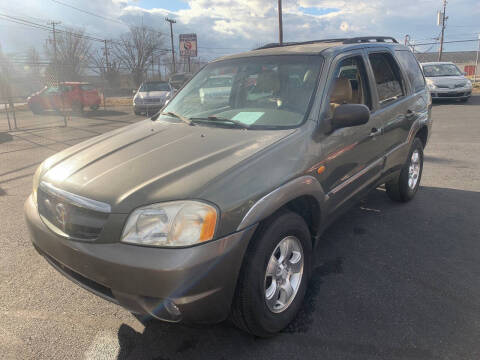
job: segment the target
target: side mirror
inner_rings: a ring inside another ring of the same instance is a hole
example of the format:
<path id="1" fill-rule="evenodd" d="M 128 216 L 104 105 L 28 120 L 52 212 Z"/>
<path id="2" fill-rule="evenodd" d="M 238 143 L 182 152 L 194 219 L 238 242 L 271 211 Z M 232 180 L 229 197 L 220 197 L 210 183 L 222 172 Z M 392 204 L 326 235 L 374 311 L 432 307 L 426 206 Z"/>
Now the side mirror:
<path id="1" fill-rule="evenodd" d="M 337 107 L 334 111 L 332 122 L 332 130 L 343 128 L 357 126 L 365 124 L 369 121 L 370 117 L 370 111 L 366 105 L 360 104 L 344 104 Z"/>

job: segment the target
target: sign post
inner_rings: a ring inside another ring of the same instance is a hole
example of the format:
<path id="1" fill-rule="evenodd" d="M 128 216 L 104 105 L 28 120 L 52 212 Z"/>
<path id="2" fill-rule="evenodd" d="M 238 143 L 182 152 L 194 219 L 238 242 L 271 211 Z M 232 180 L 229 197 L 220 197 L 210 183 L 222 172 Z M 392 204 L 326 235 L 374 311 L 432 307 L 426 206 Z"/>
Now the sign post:
<path id="1" fill-rule="evenodd" d="M 180 56 L 185 57 L 188 59 L 188 72 L 191 72 L 191 65 L 190 58 L 193 57 L 197 57 L 197 35 L 195 34 L 180 34 L 179 37 L 179 44 Z"/>

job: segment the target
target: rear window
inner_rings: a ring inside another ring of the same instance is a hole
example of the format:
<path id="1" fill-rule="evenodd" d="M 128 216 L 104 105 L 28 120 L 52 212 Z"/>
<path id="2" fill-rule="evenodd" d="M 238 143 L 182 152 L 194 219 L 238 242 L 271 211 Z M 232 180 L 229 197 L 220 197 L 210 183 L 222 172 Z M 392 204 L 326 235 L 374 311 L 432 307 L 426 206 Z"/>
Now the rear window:
<path id="1" fill-rule="evenodd" d="M 84 85 L 80 85 L 80 88 L 85 91 L 90 91 L 95 90 L 95 87 L 93 85 L 87 84 L 82 84 Z"/>
<path id="2" fill-rule="evenodd" d="M 369 57 L 374 75 L 379 99 L 380 104 L 383 105 L 396 100 L 405 95 L 402 86 L 402 79 L 397 64 L 391 55 L 387 53 L 374 53 L 369 55 Z"/>
<path id="3" fill-rule="evenodd" d="M 411 85 L 415 92 L 422 91 L 425 87 L 425 82 L 423 74 L 419 65 L 414 55 L 409 51 L 396 51 L 397 58 L 401 66 L 402 66 L 406 73 Z"/>

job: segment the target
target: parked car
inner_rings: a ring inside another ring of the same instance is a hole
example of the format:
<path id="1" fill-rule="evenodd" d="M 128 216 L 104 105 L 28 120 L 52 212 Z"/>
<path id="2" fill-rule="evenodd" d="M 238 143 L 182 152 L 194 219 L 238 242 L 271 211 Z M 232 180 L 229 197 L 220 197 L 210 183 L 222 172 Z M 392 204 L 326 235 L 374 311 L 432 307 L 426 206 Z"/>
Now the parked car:
<path id="1" fill-rule="evenodd" d="M 47 86 L 43 89 L 33 94 L 27 98 L 27 102 L 31 111 L 35 114 L 41 113 L 45 110 L 52 110 L 71 109 L 77 112 L 83 112 L 84 108 L 88 107 L 93 110 L 97 110 L 101 103 L 101 98 L 97 89 L 92 84 L 81 82 L 65 82 L 52 86 Z"/>
<path id="2" fill-rule="evenodd" d="M 137 115 L 144 113 L 148 115 L 152 115 L 159 111 L 165 104 L 170 97 L 172 92 L 172 89 L 168 82 L 164 81 L 149 81 L 143 83 L 136 92 L 133 99 L 133 103 L 134 113 Z"/>
<path id="3" fill-rule="evenodd" d="M 170 76 L 169 83 L 174 90 L 176 91 L 182 87 L 186 82 L 192 78 L 192 74 L 190 73 L 176 73 L 178 74 L 173 74 Z"/>
<path id="4" fill-rule="evenodd" d="M 453 62 L 428 62 L 421 64 L 426 78 L 428 89 L 429 89 L 433 100 L 457 99 L 466 103 L 471 96 L 472 90 L 472 83 L 458 67 Z"/>
<path id="5" fill-rule="evenodd" d="M 411 51 L 391 38 L 377 37 L 330 40 L 267 46 L 243 54 L 224 57 L 207 65 L 156 116 L 76 145 L 49 158 L 37 169 L 33 181 L 33 192 L 25 204 L 26 219 L 35 248 L 55 268 L 80 286 L 135 313 L 171 322 L 216 323 L 229 317 L 241 328 L 258 336 L 271 336 L 288 325 L 302 306 L 323 230 L 342 212 L 377 186 L 384 184 L 389 198 L 401 202 L 412 200 L 419 189 L 423 166 L 423 152 L 431 131 L 431 99 L 420 67 Z M 201 103 L 199 91 L 208 79 L 219 74 L 232 76 L 230 95 L 214 106 Z"/>

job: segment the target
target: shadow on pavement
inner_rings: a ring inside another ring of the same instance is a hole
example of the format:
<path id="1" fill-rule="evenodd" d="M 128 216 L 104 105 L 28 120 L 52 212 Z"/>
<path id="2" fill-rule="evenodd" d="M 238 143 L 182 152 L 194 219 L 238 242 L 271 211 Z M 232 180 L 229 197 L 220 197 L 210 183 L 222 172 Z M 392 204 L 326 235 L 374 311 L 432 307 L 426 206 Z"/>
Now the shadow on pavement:
<path id="1" fill-rule="evenodd" d="M 120 349 L 117 359 L 225 359 L 254 358 L 391 359 L 416 359 L 465 358 L 480 351 L 478 340 L 480 316 L 480 250 L 478 216 L 480 212 L 480 192 L 423 187 L 412 202 L 403 205 L 390 201 L 382 189 L 375 190 L 367 198 L 337 220 L 325 233 L 315 256 L 321 265 L 315 269 L 303 307 L 294 321 L 280 334 L 270 339 L 258 339 L 246 334 L 227 323 L 212 326 L 194 327 L 150 321 L 141 334 L 124 324 L 117 330 Z"/>

